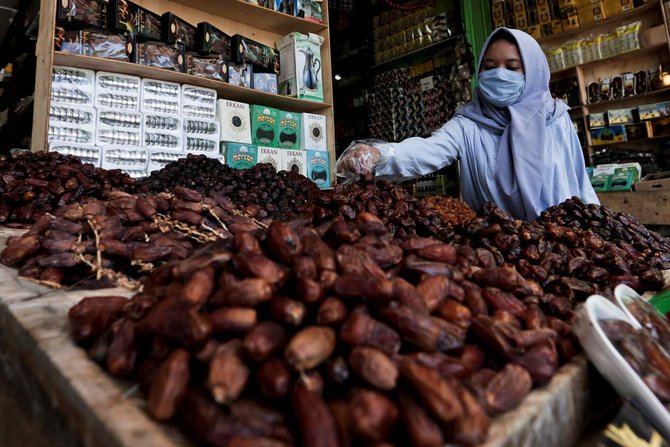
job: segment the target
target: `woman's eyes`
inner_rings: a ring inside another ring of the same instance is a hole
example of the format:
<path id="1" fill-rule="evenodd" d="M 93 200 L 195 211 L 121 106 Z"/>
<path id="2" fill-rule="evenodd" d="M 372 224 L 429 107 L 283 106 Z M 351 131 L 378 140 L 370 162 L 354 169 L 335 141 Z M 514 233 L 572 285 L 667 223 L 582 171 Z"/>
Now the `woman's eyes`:
<path id="1" fill-rule="evenodd" d="M 523 68 L 520 66 L 507 66 L 503 68 L 505 68 L 511 71 L 519 71 Z M 497 66 L 485 66 L 484 69 L 486 71 L 498 68 Z"/>

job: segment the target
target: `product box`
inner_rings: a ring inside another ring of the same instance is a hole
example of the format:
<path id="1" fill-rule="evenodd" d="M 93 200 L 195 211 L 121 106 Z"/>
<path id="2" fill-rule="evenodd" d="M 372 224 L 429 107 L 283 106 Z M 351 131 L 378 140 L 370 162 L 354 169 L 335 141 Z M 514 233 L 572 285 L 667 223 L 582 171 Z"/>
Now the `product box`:
<path id="1" fill-rule="evenodd" d="M 318 186 L 321 188 L 327 188 L 331 186 L 330 171 L 330 157 L 328 151 L 318 150 L 306 150 L 307 177 L 313 181 Z"/>
<path id="2" fill-rule="evenodd" d="M 563 31 L 574 30 L 572 29 L 577 29 L 580 27 L 580 23 L 578 15 L 576 13 L 574 14 L 569 14 L 563 19 L 562 20 L 562 27 Z"/>
<path id="3" fill-rule="evenodd" d="M 670 171 L 664 171 L 666 172 L 661 172 L 647 175 L 634 185 L 635 191 L 645 191 L 666 190 L 670 189 Z"/>
<path id="4" fill-rule="evenodd" d="M 156 149 L 181 150 L 183 146 L 183 126 L 181 116 L 153 113 L 145 113 L 143 116 L 143 141 L 145 149 L 158 150 Z"/>
<path id="5" fill-rule="evenodd" d="M 603 0 L 603 4 L 607 15 L 611 17 L 631 10 L 634 8 L 634 0 Z"/>
<path id="6" fill-rule="evenodd" d="M 108 5 L 110 30 L 118 32 L 131 32 L 146 40 L 160 41 L 162 31 L 161 16 L 150 11 L 128 0 L 109 0 Z"/>
<path id="7" fill-rule="evenodd" d="M 278 79 L 277 74 L 273 73 L 253 73 L 253 87 L 255 90 L 262 91 L 267 93 L 276 94 L 278 93 Z"/>
<path id="8" fill-rule="evenodd" d="M 248 64 L 237 65 L 235 64 L 229 63 L 228 68 L 229 80 L 228 82 L 232 85 L 249 88 L 253 88 L 253 69 L 252 65 Z"/>
<path id="9" fill-rule="evenodd" d="M 197 27 L 197 39 L 198 44 L 197 51 L 205 54 L 214 53 L 222 54 L 228 57 L 231 52 L 231 40 L 229 35 L 207 22 L 200 22 Z"/>
<path id="10" fill-rule="evenodd" d="M 93 106 L 95 93 L 95 72 L 91 70 L 87 70 L 60 66 L 54 66 L 52 71 L 51 94 L 51 103 L 81 106 Z"/>
<path id="11" fill-rule="evenodd" d="M 269 146 L 273 147 L 278 146 L 278 125 L 279 111 L 273 108 L 257 105 L 251 105 L 251 121 L 252 143 L 256 145 Z"/>
<path id="12" fill-rule="evenodd" d="M 637 108 L 629 108 L 625 109 L 619 109 L 609 110 L 607 113 L 607 117 L 609 125 L 622 124 L 631 124 L 637 122 Z"/>
<path id="13" fill-rule="evenodd" d="M 300 149 L 300 143 L 302 115 L 299 113 L 283 111 L 278 111 L 278 135 L 276 143 L 277 146 L 282 148 L 295 150 Z"/>
<path id="14" fill-rule="evenodd" d="M 607 18 L 604 7 L 601 1 L 596 1 L 580 7 L 578 9 L 578 13 L 580 26 L 585 26 L 596 22 L 601 21 Z"/>
<path id="15" fill-rule="evenodd" d="M 655 137 L 667 136 L 670 135 L 670 118 L 665 118 L 652 122 L 653 130 L 652 129 L 653 135 Z"/>
<path id="16" fill-rule="evenodd" d="M 295 9 L 295 15 L 310 21 L 321 23 L 323 22 L 322 1 L 324 0 L 295 0 L 296 4 Z"/>
<path id="17" fill-rule="evenodd" d="M 228 82 L 228 57 L 220 54 L 215 54 L 213 53 L 206 56 L 200 56 L 198 53 L 190 52 L 186 54 L 186 73 L 194 76 Z"/>
<path id="18" fill-rule="evenodd" d="M 304 149 L 310 149 L 327 151 L 328 147 L 327 136 L 327 117 L 323 115 L 319 115 L 310 113 L 303 113 L 302 120 L 300 147 Z"/>
<path id="19" fill-rule="evenodd" d="M 257 164 L 258 154 L 258 149 L 255 145 L 230 142 L 221 143 L 225 151 L 226 164 L 235 169 L 248 169 Z"/>
<path id="20" fill-rule="evenodd" d="M 491 11 L 493 22 L 496 27 L 504 26 L 505 20 L 505 5 L 504 1 L 494 2 L 491 6 Z"/>
<path id="21" fill-rule="evenodd" d="M 558 34 L 562 33 L 564 30 L 563 25 L 563 21 L 561 20 L 552 20 L 550 24 L 551 28 L 551 34 L 555 35 Z"/>
<path id="22" fill-rule="evenodd" d="M 609 176 L 607 191 L 632 191 L 633 185 L 636 181 L 635 177 L 635 173 L 630 171 L 624 171 L 622 172 L 618 172 L 614 174 Z"/>
<path id="23" fill-rule="evenodd" d="M 627 141 L 625 129 L 624 125 L 614 125 L 616 126 L 603 127 L 605 128 L 592 129 L 591 131 L 592 145 L 603 145 Z"/>
<path id="24" fill-rule="evenodd" d="M 276 171 L 282 170 L 283 164 L 283 154 L 285 151 L 285 149 L 276 148 L 260 146 L 258 148 L 258 164 L 265 163 L 272 164 Z"/>
<path id="25" fill-rule="evenodd" d="M 101 167 L 108 170 L 119 169 L 134 178 L 143 177 L 147 175 L 147 171 L 148 151 L 140 149 L 128 149 L 121 147 L 108 146 L 102 148 L 102 158 Z"/>
<path id="26" fill-rule="evenodd" d="M 525 14 L 526 10 L 526 0 L 512 0 L 512 10 L 514 14 L 518 14 L 523 13 Z"/>
<path id="27" fill-rule="evenodd" d="M 537 39 L 541 38 L 542 37 L 541 26 L 539 25 L 532 25 L 527 28 L 527 33 L 531 35 L 533 37 Z"/>
<path id="28" fill-rule="evenodd" d="M 247 0 L 248 3 L 272 10 L 274 10 L 275 6 L 275 4 L 274 0 Z"/>
<path id="29" fill-rule="evenodd" d="M 251 134 L 250 109 L 249 104 L 242 103 L 224 99 L 217 100 L 217 110 L 216 114 L 220 127 L 220 141 L 224 141 L 248 144 L 252 143 Z"/>
<path id="30" fill-rule="evenodd" d="M 279 73 L 279 57 L 276 51 L 270 47 L 250 39 L 239 34 L 232 36 L 231 51 L 231 58 L 234 63 L 239 65 L 244 64 L 251 64 L 261 72 L 268 72 Z"/>
<path id="31" fill-rule="evenodd" d="M 598 165 L 594 168 L 593 172 L 593 176 L 610 175 L 614 175 L 617 171 L 622 172 L 621 170 L 631 170 L 636 172 L 636 178 L 640 178 L 642 174 L 642 169 L 640 163 L 613 163 L 609 164 L 604 164 Z"/>
<path id="32" fill-rule="evenodd" d="M 96 144 L 101 147 L 108 146 L 116 146 L 130 148 L 143 148 L 142 133 L 142 114 L 135 111 L 123 111 L 108 109 L 99 109 L 98 113 L 96 131 Z"/>
<path id="33" fill-rule="evenodd" d="M 591 129 L 603 127 L 607 126 L 606 115 L 605 113 L 592 113 L 588 115 L 589 128 Z"/>
<path id="34" fill-rule="evenodd" d="M 207 155 L 219 153 L 220 132 L 218 122 L 213 120 L 205 120 L 197 118 L 192 118 L 184 117 L 184 150 L 189 153 L 203 153 Z"/>
<path id="35" fill-rule="evenodd" d="M 306 165 L 307 160 L 306 155 L 306 151 L 302 150 L 285 150 L 283 154 L 283 161 L 282 170 L 296 172 L 304 176 L 307 176 Z"/>
<path id="36" fill-rule="evenodd" d="M 102 72 L 96 72 L 96 81 L 95 106 L 99 108 L 108 108 L 129 111 L 138 111 L 140 107 L 141 81 L 139 77 L 114 73 Z"/>
<path id="37" fill-rule="evenodd" d="M 170 45 L 154 42 L 137 43 L 136 60 L 138 64 L 157 68 L 161 68 L 179 72 L 185 72 L 185 51 L 183 46 L 178 44 Z"/>
<path id="38" fill-rule="evenodd" d="M 183 85 L 181 89 L 182 101 L 181 114 L 186 117 L 190 117 L 203 119 L 216 120 L 216 108 L 217 94 L 216 90 L 189 85 Z"/>
<path id="39" fill-rule="evenodd" d="M 670 115 L 670 101 L 664 102 L 642 105 L 638 106 L 638 109 L 640 120 L 645 120 L 665 117 Z"/>
<path id="40" fill-rule="evenodd" d="M 523 13 L 516 14 L 515 17 L 515 22 L 516 28 L 522 30 L 526 30 L 528 26 L 528 18 L 526 12 L 521 12 Z"/>
<path id="41" fill-rule="evenodd" d="M 92 26 L 100 28 L 108 28 L 108 5 L 106 1 L 92 0 L 57 0 L 57 19 L 60 24 L 64 24 L 80 26 Z"/>
<path id="42" fill-rule="evenodd" d="M 198 48 L 197 33 L 197 28 L 193 25 L 178 17 L 169 11 L 162 15 L 162 39 L 165 43 L 170 44 L 178 43 L 191 50 L 195 50 Z"/>
<path id="43" fill-rule="evenodd" d="M 324 40 L 321 36 L 311 33 L 307 35 L 295 32 L 286 36 L 276 43 L 281 57 L 281 70 L 279 80 L 279 90 L 280 94 L 299 98 L 323 101 L 323 86 L 321 64 L 321 46 Z"/>
<path id="44" fill-rule="evenodd" d="M 176 83 L 162 81 L 149 79 L 142 79 L 141 107 L 141 111 L 147 113 L 158 113 L 178 115 L 181 113 L 181 88 L 180 84 Z"/>
<path id="45" fill-rule="evenodd" d="M 552 21 L 552 16 L 550 8 L 547 6 L 543 6 L 538 8 L 537 12 L 538 16 L 538 21 L 540 25 L 551 25 Z M 556 21 L 560 24 L 560 20 Z"/>
<path id="46" fill-rule="evenodd" d="M 628 141 L 632 141 L 650 138 L 654 136 L 652 123 L 649 121 L 642 122 L 644 123 L 630 124 L 625 126 Z"/>
<path id="47" fill-rule="evenodd" d="M 87 29 L 83 30 L 67 31 L 60 27 L 57 27 L 55 33 L 55 41 L 54 46 L 55 50 L 65 53 L 83 55 L 117 60 L 127 62 L 135 62 L 136 41 L 134 33 L 129 33 L 124 35 L 112 33 L 105 31 Z"/>
<path id="48" fill-rule="evenodd" d="M 607 191 L 608 186 L 609 182 L 609 175 L 597 175 L 599 176 L 594 175 L 591 179 L 591 183 L 593 187 L 596 192 L 603 192 Z"/>
<path id="49" fill-rule="evenodd" d="M 148 159 L 147 174 L 149 175 L 153 172 L 162 169 L 170 163 L 175 162 L 182 158 L 186 158 L 186 153 L 180 150 L 148 150 Z"/>
<path id="50" fill-rule="evenodd" d="M 52 103 L 50 107 L 49 119 L 48 138 L 49 142 L 56 141 L 91 146 L 95 144 L 95 136 L 97 112 L 94 108 L 90 107 L 66 106 Z"/>
<path id="51" fill-rule="evenodd" d="M 290 15 L 295 15 L 295 0 L 274 0 L 275 7 L 273 8 L 277 11 Z"/>
<path id="52" fill-rule="evenodd" d="M 92 165 L 95 167 L 101 167 L 101 150 L 99 147 L 60 142 L 51 142 L 49 145 L 49 152 L 57 152 L 61 154 L 75 156 L 80 159 L 83 163 Z"/>

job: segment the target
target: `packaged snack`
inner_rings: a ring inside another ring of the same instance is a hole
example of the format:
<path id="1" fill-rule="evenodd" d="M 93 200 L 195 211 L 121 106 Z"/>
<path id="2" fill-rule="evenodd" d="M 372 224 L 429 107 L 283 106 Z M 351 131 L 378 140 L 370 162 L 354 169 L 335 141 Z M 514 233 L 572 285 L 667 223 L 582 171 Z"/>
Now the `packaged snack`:
<path id="1" fill-rule="evenodd" d="M 181 113 L 184 117 L 190 117 L 213 120 L 216 118 L 217 91 L 211 89 L 188 85 L 183 85 L 181 89 L 182 102 Z"/>
<path id="2" fill-rule="evenodd" d="M 57 19 L 59 23 L 64 24 L 82 26 L 94 26 L 100 28 L 107 28 L 107 2 L 96 0 L 57 0 Z"/>
<path id="3" fill-rule="evenodd" d="M 110 30 L 118 32 L 129 32 L 134 33 L 143 39 L 157 41 L 161 40 L 162 27 L 161 16 L 150 11 L 128 0 L 109 0 L 108 5 Z"/>
<path id="4" fill-rule="evenodd" d="M 187 74 L 205 78 L 214 79 L 226 82 L 228 82 L 228 58 L 218 54 L 211 54 L 207 56 L 201 56 L 196 53 L 187 53 L 186 58 L 186 70 Z"/>
<path id="5" fill-rule="evenodd" d="M 162 81 L 149 79 L 142 79 L 141 111 L 145 113 L 164 113 L 178 115 L 181 113 L 181 86 L 176 83 Z"/>
<path id="6" fill-rule="evenodd" d="M 94 102 L 95 86 L 95 71 L 59 66 L 54 66 L 52 71 L 51 100 L 52 103 L 82 106 L 93 106 Z"/>
<path id="7" fill-rule="evenodd" d="M 173 44 L 177 43 L 182 45 L 187 49 L 192 50 L 196 50 L 198 46 L 197 35 L 197 28 L 189 23 L 170 12 L 166 12 L 162 17 L 162 40 L 168 44 Z"/>
<path id="8" fill-rule="evenodd" d="M 95 103 L 96 107 L 138 111 L 140 106 L 141 80 L 139 77 L 114 73 L 96 72 L 96 86 Z"/>
<path id="9" fill-rule="evenodd" d="M 182 119 L 180 116 L 152 113 L 150 114 L 146 113 L 143 116 L 143 140 L 145 148 L 153 150 L 161 149 L 176 150 L 181 150 L 183 145 L 183 128 Z"/>
<path id="10" fill-rule="evenodd" d="M 234 142 L 246 144 L 251 144 L 251 133 L 250 110 L 249 104 L 222 99 L 217 100 L 217 110 L 216 115 L 220 125 L 220 141 Z"/>
<path id="11" fill-rule="evenodd" d="M 185 56 L 184 47 L 178 44 L 170 45 L 154 42 L 137 43 L 137 54 L 136 59 L 138 64 L 180 72 L 185 72 Z"/>
<path id="12" fill-rule="evenodd" d="M 229 57 L 231 53 L 231 39 L 229 35 L 207 22 L 202 22 L 198 24 L 197 31 L 197 40 L 198 44 L 197 51 L 205 54 L 216 53 Z"/>

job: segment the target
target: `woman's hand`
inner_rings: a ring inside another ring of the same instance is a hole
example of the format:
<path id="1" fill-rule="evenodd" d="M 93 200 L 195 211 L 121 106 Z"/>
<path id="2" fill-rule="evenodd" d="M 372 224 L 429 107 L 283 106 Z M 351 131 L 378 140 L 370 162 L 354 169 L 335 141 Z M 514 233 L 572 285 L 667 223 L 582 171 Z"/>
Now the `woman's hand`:
<path id="1" fill-rule="evenodd" d="M 337 161 L 336 166 L 336 175 L 344 177 L 351 177 L 352 175 L 362 175 L 370 173 L 381 161 L 381 154 L 379 150 L 372 146 L 361 143 L 359 143 L 347 149 Z"/>

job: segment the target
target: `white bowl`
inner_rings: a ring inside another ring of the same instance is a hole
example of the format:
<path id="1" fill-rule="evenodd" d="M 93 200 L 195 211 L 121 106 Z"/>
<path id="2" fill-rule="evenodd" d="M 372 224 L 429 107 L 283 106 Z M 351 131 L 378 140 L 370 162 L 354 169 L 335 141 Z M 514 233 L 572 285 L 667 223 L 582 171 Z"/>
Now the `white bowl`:
<path id="1" fill-rule="evenodd" d="M 610 341 L 599 324 L 599 320 L 619 320 L 629 324 L 636 329 L 641 326 L 633 319 L 629 318 L 623 310 L 603 296 L 593 294 L 577 312 L 577 319 L 573 328 L 589 358 L 600 372 L 624 399 L 630 400 L 653 425 L 665 439 L 670 439 L 670 414 L 659 400 L 647 386 Z"/>

